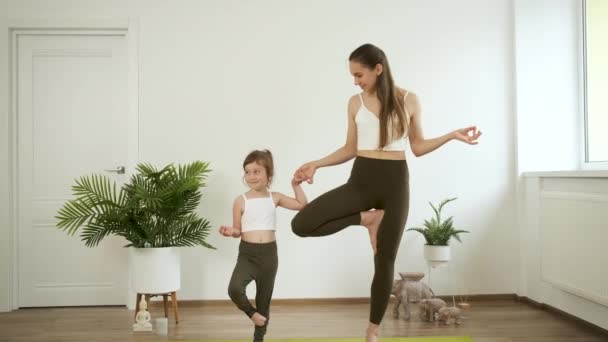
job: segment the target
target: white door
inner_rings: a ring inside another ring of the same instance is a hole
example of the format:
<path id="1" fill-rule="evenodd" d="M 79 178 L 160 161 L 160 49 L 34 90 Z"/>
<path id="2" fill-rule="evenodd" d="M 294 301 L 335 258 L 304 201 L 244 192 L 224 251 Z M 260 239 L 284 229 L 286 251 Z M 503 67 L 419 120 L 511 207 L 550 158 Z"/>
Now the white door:
<path id="1" fill-rule="evenodd" d="M 127 175 L 103 170 L 127 165 L 129 145 L 128 104 L 128 65 L 126 36 L 117 34 L 71 34 L 66 32 L 17 35 L 16 67 L 17 143 L 18 247 L 19 307 L 95 305 L 124 305 L 127 298 L 127 252 L 124 240 L 116 238 L 105 239 L 98 247 L 87 248 L 77 235 L 72 236 L 56 228 L 55 215 L 64 202 L 72 197 L 71 188 L 76 178 L 94 173 L 107 175 L 118 182 L 125 182 Z"/>

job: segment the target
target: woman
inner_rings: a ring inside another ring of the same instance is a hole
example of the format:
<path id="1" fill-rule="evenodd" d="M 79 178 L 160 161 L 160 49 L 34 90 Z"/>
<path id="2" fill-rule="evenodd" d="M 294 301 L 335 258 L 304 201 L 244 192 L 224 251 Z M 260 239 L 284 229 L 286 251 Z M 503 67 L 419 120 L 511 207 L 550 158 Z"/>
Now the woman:
<path id="1" fill-rule="evenodd" d="M 378 341 L 378 329 L 388 304 L 394 275 L 394 264 L 407 218 L 409 206 L 409 175 L 404 151 L 405 143 L 404 138 L 408 137 L 413 154 L 418 157 L 430 153 L 451 140 L 457 140 L 470 144 L 476 144 L 481 132 L 474 126 L 463 128 L 433 139 L 425 139 L 422 130 L 420 106 L 416 94 L 395 86 L 387 58 L 382 49 L 370 44 L 365 44 L 354 50 L 349 57 L 349 68 L 356 84 L 363 92 L 353 96 L 349 99 L 347 137 L 345 145 L 324 158 L 306 163 L 299 168 L 294 175 L 294 180 L 312 183 L 315 172 L 318 168 L 340 164 L 355 158 L 350 177 L 347 183 L 318 197 L 295 216 L 292 222 L 292 229 L 297 236 L 306 237 L 331 235 L 349 226 L 360 225 L 367 228 L 374 253 L 375 271 L 371 287 L 371 303 L 369 321 L 365 341 Z"/>

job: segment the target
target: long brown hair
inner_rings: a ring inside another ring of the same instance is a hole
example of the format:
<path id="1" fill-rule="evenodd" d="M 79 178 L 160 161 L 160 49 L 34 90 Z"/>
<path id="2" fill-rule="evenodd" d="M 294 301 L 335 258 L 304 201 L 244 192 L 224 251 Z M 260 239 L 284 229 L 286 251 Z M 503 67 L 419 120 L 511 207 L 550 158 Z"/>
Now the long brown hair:
<path id="1" fill-rule="evenodd" d="M 372 70 L 379 64 L 382 66 L 383 70 L 376 80 L 376 93 L 380 103 L 380 111 L 379 115 L 380 125 L 380 149 L 388 144 L 389 137 L 393 138 L 403 136 L 409 128 L 409 124 L 406 117 L 404 100 L 394 83 L 387 57 L 381 49 L 371 44 L 364 44 L 354 50 L 349 57 L 349 61 L 356 62 Z"/>
<path id="2" fill-rule="evenodd" d="M 264 167 L 268 178 L 268 185 L 271 184 L 274 173 L 273 157 L 271 152 L 266 149 L 264 150 L 255 150 L 249 153 L 246 157 L 243 163 L 243 170 L 245 170 L 245 166 L 249 164 L 254 162 Z"/>

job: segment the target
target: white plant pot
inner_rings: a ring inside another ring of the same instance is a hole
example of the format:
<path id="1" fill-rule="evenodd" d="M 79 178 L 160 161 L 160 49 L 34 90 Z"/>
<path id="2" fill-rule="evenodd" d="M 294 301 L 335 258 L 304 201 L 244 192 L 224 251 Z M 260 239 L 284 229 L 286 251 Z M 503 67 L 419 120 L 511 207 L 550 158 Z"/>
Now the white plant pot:
<path id="1" fill-rule="evenodd" d="M 138 293 L 154 294 L 167 293 L 179 290 L 181 286 L 181 273 L 179 247 L 167 247 L 165 248 L 130 248 L 130 251 L 133 289 Z"/>
<path id="2" fill-rule="evenodd" d="M 446 266 L 451 258 L 451 253 L 450 246 L 438 246 L 424 245 L 424 256 L 428 263 L 433 267 Z"/>

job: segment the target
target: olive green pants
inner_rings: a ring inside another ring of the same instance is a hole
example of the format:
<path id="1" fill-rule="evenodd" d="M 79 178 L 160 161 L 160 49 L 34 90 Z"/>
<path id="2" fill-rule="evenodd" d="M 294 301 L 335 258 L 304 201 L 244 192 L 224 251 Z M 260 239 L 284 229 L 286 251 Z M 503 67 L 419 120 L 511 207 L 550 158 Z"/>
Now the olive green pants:
<path id="1" fill-rule="evenodd" d="M 270 319 L 269 314 L 270 304 L 274 286 L 278 265 L 277 245 L 275 241 L 267 243 L 251 243 L 241 240 L 239 247 L 239 253 L 236 265 L 232 274 L 228 289 L 229 296 L 239 309 L 241 310 L 250 318 L 257 312 L 267 318 L 265 326 L 256 326 L 254 332 L 254 341 L 263 341 L 267 328 Z M 256 288 L 255 307 L 252 306 L 246 294 L 246 288 L 252 280 L 256 282 Z"/>
<path id="2" fill-rule="evenodd" d="M 385 211 L 378 233 L 377 242 L 377 253 L 374 257 L 375 271 L 371 287 L 371 303 L 369 321 L 375 324 L 380 324 L 389 301 L 394 275 L 394 264 L 409 211 L 409 171 L 405 160 L 386 160 L 357 157 L 354 162 L 349 180 L 345 184 L 322 195 L 312 201 L 292 219 L 292 229 L 295 234 L 302 237 L 314 237 L 332 235 L 352 225 L 360 225 L 361 219 L 360 212 L 372 209 L 381 209 Z"/>

